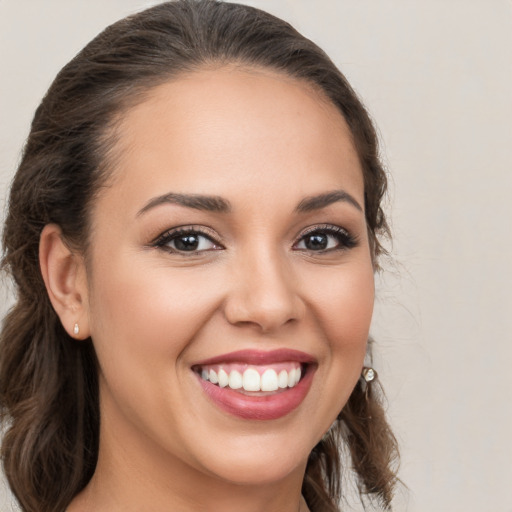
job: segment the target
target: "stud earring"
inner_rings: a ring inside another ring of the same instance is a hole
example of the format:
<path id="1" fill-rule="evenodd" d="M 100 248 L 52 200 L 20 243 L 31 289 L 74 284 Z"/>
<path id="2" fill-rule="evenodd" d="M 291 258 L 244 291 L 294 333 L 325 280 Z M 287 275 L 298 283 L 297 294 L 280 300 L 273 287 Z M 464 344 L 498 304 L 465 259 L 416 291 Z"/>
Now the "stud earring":
<path id="1" fill-rule="evenodd" d="M 363 367 L 361 374 L 361 379 L 363 380 L 362 387 L 364 392 L 364 396 L 367 403 L 370 401 L 372 392 L 371 388 L 373 383 L 377 378 L 377 372 L 373 368 L 369 367 Z M 370 419 L 372 418 L 371 414 L 367 417 Z"/>
<path id="2" fill-rule="evenodd" d="M 363 379 L 364 379 L 366 383 L 369 383 L 373 381 L 377 378 L 377 373 L 373 368 L 369 367 L 363 367 L 363 369 L 361 375 Z"/>
<path id="3" fill-rule="evenodd" d="M 75 323 L 74 325 L 73 332 L 76 337 L 78 335 L 80 331 L 78 323 Z"/>

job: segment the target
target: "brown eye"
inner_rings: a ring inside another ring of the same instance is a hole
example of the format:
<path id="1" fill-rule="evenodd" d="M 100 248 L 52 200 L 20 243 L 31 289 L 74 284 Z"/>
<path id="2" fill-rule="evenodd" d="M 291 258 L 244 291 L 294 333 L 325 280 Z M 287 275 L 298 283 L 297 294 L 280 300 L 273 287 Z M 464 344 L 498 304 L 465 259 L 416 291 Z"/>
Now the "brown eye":
<path id="1" fill-rule="evenodd" d="M 197 230 L 186 230 L 181 229 L 177 230 L 172 230 L 162 235 L 155 243 L 156 247 L 175 253 L 195 253 L 213 250 L 222 249 L 222 246 L 214 241 L 211 237 Z"/>
<path id="2" fill-rule="evenodd" d="M 324 250 L 328 248 L 329 242 L 329 237 L 324 233 L 318 233 L 316 234 L 311 234 L 304 238 L 304 243 L 305 247 L 309 250 Z"/>
<path id="3" fill-rule="evenodd" d="M 201 243 L 201 236 L 193 234 L 188 235 L 183 235 L 176 238 L 172 241 L 176 250 L 185 251 L 197 251 Z"/>
<path id="4" fill-rule="evenodd" d="M 303 234 L 299 241 L 294 247 L 296 249 L 317 252 L 348 249 L 355 247 L 357 244 L 357 239 L 347 232 L 345 229 L 338 226 L 322 226 L 314 228 Z"/>

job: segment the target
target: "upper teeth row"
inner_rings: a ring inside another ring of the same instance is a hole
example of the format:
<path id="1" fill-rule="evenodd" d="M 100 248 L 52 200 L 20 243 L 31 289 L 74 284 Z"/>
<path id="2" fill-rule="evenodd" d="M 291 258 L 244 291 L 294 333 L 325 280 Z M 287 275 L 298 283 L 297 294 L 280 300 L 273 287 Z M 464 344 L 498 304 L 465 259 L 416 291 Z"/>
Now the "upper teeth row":
<path id="1" fill-rule="evenodd" d="M 202 378 L 222 387 L 228 387 L 232 389 L 243 389 L 246 391 L 275 391 L 279 388 L 283 389 L 289 387 L 294 387 L 299 381 L 301 377 L 301 367 L 287 371 L 283 369 L 278 373 L 273 369 L 266 369 L 261 376 L 258 371 L 252 368 L 248 368 L 241 374 L 238 370 L 233 370 L 228 373 L 223 369 L 219 369 L 217 373 L 213 368 L 209 370 L 203 369 L 201 373 Z"/>

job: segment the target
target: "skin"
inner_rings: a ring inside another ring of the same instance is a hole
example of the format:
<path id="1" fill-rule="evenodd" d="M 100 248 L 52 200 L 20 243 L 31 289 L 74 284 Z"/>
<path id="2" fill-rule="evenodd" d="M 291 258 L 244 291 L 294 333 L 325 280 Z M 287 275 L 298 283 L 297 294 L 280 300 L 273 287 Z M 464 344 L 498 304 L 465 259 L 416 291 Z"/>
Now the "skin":
<path id="1" fill-rule="evenodd" d="M 93 208 L 90 252 L 87 264 L 62 243 L 58 226 L 46 226 L 41 239 L 42 270 L 53 305 L 71 336 L 76 321 L 80 326 L 79 339 L 91 336 L 99 359 L 101 423 L 99 461 L 92 481 L 67 509 L 71 512 L 142 511 L 150 502 L 152 511 L 297 512 L 307 456 L 338 415 L 361 374 L 374 300 L 373 268 L 364 213 L 364 190 L 362 172 L 347 125 L 337 109 L 309 85 L 270 71 L 232 66 L 198 71 L 155 88 L 142 103 L 125 112 L 118 129 L 115 164 L 110 185 L 101 192 Z M 302 405 L 284 417 L 271 421 L 244 420 L 219 409 L 205 394 L 190 366 L 202 360 L 241 349 L 271 350 L 281 348 L 297 349 L 312 355 L 318 364 L 312 385 Z M 178 226 L 205 227 L 213 243 L 202 238 L 204 251 L 182 254 L 168 247 L 156 247 L 154 241 L 163 233 Z M 204 211 L 167 202 L 140 212 L 152 199 L 167 193 L 218 195 L 232 204 L 229 212 Z M 340 226 L 358 240 L 354 248 L 346 248 L 331 234 L 327 238 L 332 249 L 324 251 L 307 249 L 303 231 L 313 226 Z M 343 200 L 306 212 L 296 212 L 297 205 L 307 197 L 338 190 L 346 191 L 362 208 Z"/>

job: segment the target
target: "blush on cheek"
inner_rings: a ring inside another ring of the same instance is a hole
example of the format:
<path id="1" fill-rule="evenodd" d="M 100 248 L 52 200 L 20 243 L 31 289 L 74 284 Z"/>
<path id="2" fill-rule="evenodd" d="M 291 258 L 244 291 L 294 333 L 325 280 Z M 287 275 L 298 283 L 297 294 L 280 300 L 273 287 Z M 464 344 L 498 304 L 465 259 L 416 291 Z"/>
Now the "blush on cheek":
<path id="1" fill-rule="evenodd" d="M 206 287 L 204 273 L 200 271 L 188 272 L 183 269 L 166 268 L 159 265 L 142 271 L 143 265 L 137 266 L 123 264 L 122 259 L 111 267 L 113 271 L 105 273 L 94 284 L 94 297 L 99 299 L 93 303 L 101 304 L 101 308 L 92 309 L 97 328 L 111 345 L 116 340 L 122 340 L 124 349 L 136 352 L 144 359 L 152 350 L 160 354 L 161 358 L 176 357 L 187 345 L 210 318 L 220 303 L 223 288 L 216 274 L 211 275 Z"/>
<path id="2" fill-rule="evenodd" d="M 332 339 L 337 339 L 342 338 L 344 343 L 360 345 L 362 343 L 366 343 L 368 337 L 373 310 L 374 301 L 373 284 L 373 280 L 366 280 L 358 283 L 354 283 L 355 286 L 349 286 L 347 282 L 343 287 L 331 287 L 330 292 L 324 296 L 321 304 L 319 305 L 318 310 L 322 317 L 324 326 L 328 326 L 329 331 L 332 335 Z"/>

